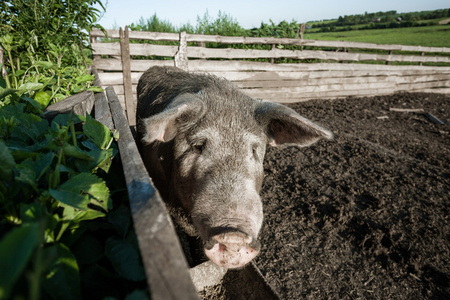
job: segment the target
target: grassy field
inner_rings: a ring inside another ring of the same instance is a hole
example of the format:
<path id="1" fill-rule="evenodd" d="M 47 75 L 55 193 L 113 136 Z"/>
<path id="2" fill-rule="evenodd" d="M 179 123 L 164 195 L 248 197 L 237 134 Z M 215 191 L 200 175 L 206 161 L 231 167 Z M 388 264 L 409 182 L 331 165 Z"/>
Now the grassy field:
<path id="1" fill-rule="evenodd" d="M 315 33 L 305 33 L 304 38 L 306 39 L 329 40 L 338 40 L 345 41 L 364 42 L 382 44 L 396 44 L 421 46 L 442 47 L 450 47 L 450 25 L 435 25 L 437 26 L 416 27 L 389 29 L 358 30 L 339 32 Z"/>

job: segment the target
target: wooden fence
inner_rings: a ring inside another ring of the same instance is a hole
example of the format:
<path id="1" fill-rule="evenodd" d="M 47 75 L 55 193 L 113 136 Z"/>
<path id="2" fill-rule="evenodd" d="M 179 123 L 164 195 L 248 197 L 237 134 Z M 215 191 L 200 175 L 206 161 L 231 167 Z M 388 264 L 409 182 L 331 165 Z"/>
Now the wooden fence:
<path id="1" fill-rule="evenodd" d="M 180 33 L 135 32 L 126 30 L 107 30 L 109 39 L 120 39 L 120 42 L 99 42 L 97 38 L 106 38 L 100 30 L 90 32 L 92 47 L 94 51 L 94 64 L 99 72 L 99 76 L 103 86 L 113 86 L 122 104 L 129 112 L 133 112 L 136 95 L 136 87 L 141 74 L 151 66 L 176 66 L 192 72 L 210 73 L 230 80 L 251 96 L 284 103 L 295 102 L 318 98 L 334 98 L 352 96 L 373 96 L 405 91 L 450 93 L 450 48 L 427 47 L 398 45 L 382 45 L 366 43 L 293 39 L 238 37 L 215 36 Z M 228 45 L 233 44 L 253 44 L 272 45 L 270 50 L 222 48 L 208 48 L 204 45 L 210 42 Z M 160 45 L 145 43 L 129 43 L 129 39 L 136 40 L 174 42 L 174 45 Z M 280 58 L 287 58 L 301 61 L 308 60 L 315 63 L 275 63 Z M 298 46 L 299 50 L 283 50 L 288 44 Z M 265 59 L 271 62 L 259 62 L 254 59 Z M 125 97 L 133 99 L 125 105 Z M 384 54 L 367 53 L 367 49 L 373 52 Z M 435 64 L 444 66 L 429 66 Z"/>

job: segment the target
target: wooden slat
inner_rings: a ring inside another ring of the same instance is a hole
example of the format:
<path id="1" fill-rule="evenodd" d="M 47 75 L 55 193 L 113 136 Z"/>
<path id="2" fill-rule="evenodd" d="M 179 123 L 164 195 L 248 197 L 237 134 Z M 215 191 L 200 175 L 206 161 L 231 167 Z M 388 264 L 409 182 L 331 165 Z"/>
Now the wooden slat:
<path id="1" fill-rule="evenodd" d="M 105 86 L 123 84 L 123 77 L 122 73 L 117 72 L 115 73 L 108 73 L 104 72 L 106 73 L 99 73 L 99 77 L 104 87 Z M 136 85 L 143 72 L 131 72 L 131 82 Z"/>
<path id="2" fill-rule="evenodd" d="M 150 32 L 130 31 L 129 36 L 130 40 L 131 39 L 150 40 L 155 41 L 179 41 L 179 33 L 168 33 Z M 109 38 L 115 39 L 119 39 L 120 35 L 119 30 L 106 30 Z M 90 36 L 95 38 L 98 37 L 104 38 L 106 37 L 101 30 L 94 29 L 90 32 Z"/>
<path id="3" fill-rule="evenodd" d="M 241 82 L 242 81 L 290 81 L 295 80 L 300 81 L 310 79 L 344 78 L 353 78 L 357 79 L 363 77 L 401 76 L 410 79 L 409 76 L 427 76 L 449 78 L 450 76 L 450 71 L 446 73 L 437 73 L 432 70 L 427 70 L 419 71 L 421 70 L 407 71 L 402 70 L 392 71 L 379 71 L 375 70 L 357 71 L 347 70 L 349 71 L 328 69 L 327 71 L 316 71 L 294 72 L 286 72 L 282 71 L 278 72 L 208 72 L 208 74 L 214 75 L 225 78 L 231 81 Z"/>
<path id="4" fill-rule="evenodd" d="M 93 108 L 95 100 L 94 94 L 90 91 L 86 91 L 81 93 L 70 96 L 63 100 L 59 102 L 53 104 L 47 107 L 44 111 L 44 115 L 47 120 L 51 121 L 57 114 L 62 113 L 68 113 L 72 111 L 76 114 L 85 115 L 86 111 L 87 112 L 92 115 Z"/>
<path id="5" fill-rule="evenodd" d="M 196 72 L 213 72 L 246 71 L 250 72 L 259 71 L 311 71 L 346 70 L 354 71 L 361 70 L 371 71 L 376 70 L 390 71 L 407 70 L 432 70 L 435 72 L 446 72 L 450 71 L 450 67 L 438 67 L 420 66 L 398 65 L 366 64 L 355 64 L 345 63 L 341 64 L 335 63 L 318 63 L 276 64 L 272 64 L 265 62 L 239 61 L 219 61 L 197 60 L 189 60 L 189 70 Z"/>
<path id="6" fill-rule="evenodd" d="M 332 84 L 356 84 L 381 83 L 388 82 L 386 83 L 394 82 L 397 84 L 425 82 L 437 81 L 448 82 L 450 83 L 450 74 L 448 75 L 428 75 L 402 76 L 394 75 L 354 77 L 341 77 L 319 78 L 306 78 L 298 80 L 275 79 L 273 80 L 268 79 L 264 80 L 255 80 L 235 81 L 235 84 L 241 88 L 284 87 L 298 87 L 319 85 Z"/>
<path id="7" fill-rule="evenodd" d="M 417 62 L 450 63 L 450 57 L 428 56 L 385 55 L 358 53 L 334 52 L 329 51 L 295 50 L 284 50 L 275 48 L 270 50 L 243 49 L 221 48 L 187 47 L 187 53 L 188 57 L 197 58 L 213 58 L 236 59 L 278 58 L 303 59 L 333 60 L 335 61 L 378 61 L 401 62 Z"/>
<path id="8" fill-rule="evenodd" d="M 114 122 L 120 136 L 118 143 L 128 191 L 133 221 L 139 244 L 141 254 L 151 292 L 152 299 L 198 299 L 197 293 L 190 277 L 187 264 L 170 218 L 166 211 L 165 206 L 158 192 L 153 185 L 144 166 L 128 124 L 117 97 L 112 88 L 108 87 L 106 92 L 111 108 Z"/>
<path id="9" fill-rule="evenodd" d="M 174 66 L 174 60 L 130 60 L 130 67 L 132 72 L 137 72 L 135 71 L 143 72 L 153 66 Z M 94 60 L 94 64 L 99 70 L 110 71 L 122 71 L 122 64 L 120 60 L 110 58 L 108 59 L 100 59 Z"/>
<path id="10" fill-rule="evenodd" d="M 211 42 L 227 44 L 265 44 L 292 45 L 316 47 L 350 48 L 359 49 L 370 49 L 392 51 L 430 52 L 433 53 L 450 53 L 450 48 L 442 47 L 430 47 L 401 45 L 379 44 L 357 42 L 337 41 L 329 41 L 302 39 L 272 38 L 274 37 L 254 37 L 206 35 L 194 34 L 186 34 L 187 42 L 200 42 L 202 43 Z M 179 37 L 177 33 L 136 32 L 131 31 L 130 34 L 130 39 L 136 39 L 160 41 L 178 41 Z M 94 30 L 90 32 L 91 37 L 106 37 L 100 30 Z M 119 34 L 117 30 L 107 30 L 108 34 L 110 38 L 118 38 Z"/>
<path id="11" fill-rule="evenodd" d="M 267 72 L 250 72 L 210 73 L 227 79 L 233 81 L 256 81 L 273 80 L 271 81 L 294 80 L 321 79 L 332 78 L 353 78 L 357 81 L 358 77 L 393 76 L 403 76 L 408 80 L 414 80 L 414 77 L 407 77 L 410 76 L 430 76 L 442 80 L 450 77 L 450 72 L 441 74 L 427 71 L 423 72 L 417 71 L 405 71 L 401 70 L 389 72 L 366 70 L 368 71 L 353 71 L 327 70 L 329 71 L 293 72 Z M 115 73 L 99 73 L 99 77 L 103 85 L 103 86 L 118 85 L 123 84 L 123 77 L 122 73 L 117 72 Z M 136 85 L 143 72 L 131 72 L 131 80 L 132 84 Z"/>
<path id="12" fill-rule="evenodd" d="M 120 38 L 121 60 L 122 64 L 123 84 L 125 100 L 126 112 L 128 121 L 131 127 L 132 126 L 136 125 L 136 104 L 133 98 L 132 85 L 130 66 L 130 54 L 128 32 L 128 25 L 123 32 L 120 28 Z"/>
<path id="13" fill-rule="evenodd" d="M 440 56 L 386 55 L 359 53 L 354 53 L 312 50 L 285 50 L 276 48 L 269 50 L 243 49 L 221 48 L 187 47 L 187 56 L 193 58 L 200 58 L 205 59 L 212 58 L 235 59 L 281 58 L 300 59 L 310 59 L 342 61 L 377 61 L 400 62 L 444 63 L 450 63 L 450 57 Z M 178 46 L 169 46 L 146 44 L 130 44 L 130 55 L 145 56 L 153 56 L 171 57 L 175 56 L 178 51 Z M 94 43 L 92 47 L 96 55 L 120 55 L 120 48 L 117 43 Z"/>
<path id="14" fill-rule="evenodd" d="M 145 56 L 152 56 L 173 57 L 176 53 L 178 49 L 178 46 L 166 46 L 162 45 L 142 44 L 130 44 L 130 55 Z M 120 56 L 120 43 L 95 43 L 91 45 L 91 46 L 95 55 L 105 55 Z"/>
<path id="15" fill-rule="evenodd" d="M 113 123 L 109 105 L 104 92 L 99 92 L 94 94 L 95 99 L 94 108 L 94 115 L 96 120 L 107 126 L 111 130 L 115 128 Z M 91 72 L 95 77 L 94 81 L 94 85 L 100 87 L 102 86 L 101 82 L 98 75 L 97 69 L 94 67 L 92 67 Z"/>

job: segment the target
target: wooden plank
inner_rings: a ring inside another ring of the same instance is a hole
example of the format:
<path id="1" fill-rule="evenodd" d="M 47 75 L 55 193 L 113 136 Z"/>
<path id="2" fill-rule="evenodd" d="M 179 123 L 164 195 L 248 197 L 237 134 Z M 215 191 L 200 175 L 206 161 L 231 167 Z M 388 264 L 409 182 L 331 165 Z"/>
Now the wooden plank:
<path id="1" fill-rule="evenodd" d="M 116 92 L 117 95 L 123 95 L 124 93 L 123 85 L 114 85 L 113 87 L 115 92 Z M 137 84 L 133 84 L 132 86 L 132 90 L 133 94 L 136 94 L 137 92 Z"/>
<path id="2" fill-rule="evenodd" d="M 283 72 L 285 71 L 277 72 L 208 72 L 208 74 L 214 75 L 225 78 L 231 81 L 239 82 L 256 81 L 279 81 L 280 83 L 283 81 L 301 81 L 309 79 L 341 78 L 353 78 L 357 79 L 363 77 L 373 77 L 396 76 L 402 76 L 408 79 L 408 80 L 413 78 L 409 76 L 427 76 L 444 79 L 450 77 L 450 72 L 446 73 L 438 73 L 434 70 L 414 71 L 406 71 L 400 70 L 395 72 L 381 71 L 373 71 L 369 70 L 365 71 L 340 71 L 331 70 L 327 71 Z"/>
<path id="3" fill-rule="evenodd" d="M 342 61 L 379 61 L 402 62 L 417 62 L 450 63 L 450 57 L 430 56 L 423 56 L 385 55 L 359 53 L 337 52 L 313 50 L 285 50 L 276 48 L 269 50 L 243 49 L 222 48 L 187 47 L 187 56 L 194 58 L 204 58 L 245 59 L 270 58 L 312 59 Z"/>
<path id="4" fill-rule="evenodd" d="M 303 79 L 297 80 L 289 80 L 280 77 L 279 79 L 274 78 L 273 80 L 268 79 L 264 80 L 256 80 L 234 81 L 236 85 L 241 88 L 278 87 L 299 87 L 312 85 L 335 84 L 363 84 L 381 82 L 394 82 L 398 84 L 436 81 L 450 81 L 450 74 L 446 75 L 420 75 L 404 76 L 392 75 L 370 76 L 344 77 L 334 77 L 312 78 L 308 78 L 306 75 Z"/>
<path id="5" fill-rule="evenodd" d="M 109 105 L 104 92 L 99 92 L 94 94 L 95 101 L 94 104 L 94 115 L 96 120 L 107 126 L 111 130 L 115 129 L 113 123 Z M 94 85 L 100 87 L 102 86 L 99 78 L 98 73 L 95 67 L 91 68 L 91 72 L 95 77 L 94 81 Z"/>
<path id="6" fill-rule="evenodd" d="M 267 44 L 290 45 L 317 47 L 348 48 L 363 49 L 372 49 L 381 50 L 421 52 L 442 53 L 450 53 L 450 48 L 442 47 L 430 47 L 416 46 L 400 45 L 380 44 L 340 41 L 328 41 L 304 39 L 295 39 L 264 37 L 254 37 L 206 35 L 194 34 L 186 34 L 187 42 L 195 42 L 204 43 L 211 42 L 227 44 Z M 132 31 L 129 38 L 134 39 L 160 41 L 178 41 L 179 37 L 176 33 L 141 32 L 138 31 Z M 90 33 L 91 37 L 105 37 L 105 35 L 99 30 L 94 29 Z M 119 32 L 116 30 L 107 30 L 109 38 L 119 38 Z"/>
<path id="7" fill-rule="evenodd" d="M 204 72 L 222 74 L 225 72 L 240 72 L 244 75 L 251 72 L 278 72 L 313 71 L 344 70 L 355 71 L 362 70 L 385 71 L 397 70 L 412 71 L 417 70 L 425 72 L 436 73 L 436 72 L 443 73 L 450 72 L 450 67 L 408 66 L 390 66 L 375 64 L 348 64 L 326 63 L 320 63 L 306 64 L 302 63 L 292 64 L 273 64 L 261 62 L 237 61 L 211 61 L 189 60 L 189 70 L 193 72 Z M 153 66 L 173 66 L 173 60 L 130 60 L 130 67 L 132 72 L 143 72 Z M 106 59 L 94 60 L 94 64 L 99 70 L 112 71 L 122 71 L 120 59 Z"/>
<path id="8" fill-rule="evenodd" d="M 155 56 L 170 57 L 174 57 L 176 54 L 178 50 L 178 46 L 155 45 L 149 44 L 130 44 L 130 54 L 132 55 L 143 56 Z"/>
<path id="9" fill-rule="evenodd" d="M 227 44 L 267 44 L 292 45 L 318 47 L 350 48 L 361 49 L 391 50 L 402 51 L 422 52 L 443 53 L 450 53 L 450 48 L 440 47 L 407 46 L 407 45 L 376 44 L 370 43 L 353 42 L 341 41 L 326 41 L 320 40 L 298 39 L 279 38 L 267 37 L 238 37 L 211 35 L 187 34 L 187 42 L 211 42 Z"/>
<path id="10" fill-rule="evenodd" d="M 136 71 L 143 72 L 149 68 L 153 66 L 174 66 L 174 60 L 130 60 L 130 68 L 132 72 L 138 72 Z M 94 65 L 99 69 L 107 71 L 122 71 L 122 65 L 120 60 L 114 59 L 108 58 L 110 59 L 104 59 L 94 60 Z"/>
<path id="11" fill-rule="evenodd" d="M 114 73 L 99 73 L 99 77 L 104 87 L 105 86 L 116 85 L 123 84 L 123 74 L 118 72 Z M 131 72 L 131 82 L 136 85 L 143 72 Z"/>
<path id="12" fill-rule="evenodd" d="M 432 70 L 439 72 L 446 72 L 450 71 L 450 67 L 411 66 L 407 65 L 393 65 L 371 64 L 352 64 L 346 63 L 342 64 L 334 63 L 317 63 L 277 64 L 273 64 L 265 62 L 239 61 L 219 61 L 197 60 L 189 60 L 189 67 L 190 71 L 199 72 L 211 72 L 248 71 L 246 72 L 263 71 L 314 71 L 343 70 L 348 70 L 352 71 L 361 70 L 427 70 L 425 69 Z"/>
<path id="13" fill-rule="evenodd" d="M 367 81 L 366 77 L 374 77 L 385 78 L 387 75 L 397 82 L 431 81 L 438 80 L 449 80 L 450 73 L 441 74 L 433 72 L 407 71 L 400 70 L 396 72 L 388 73 L 381 71 L 329 71 L 307 72 L 287 72 L 285 73 L 279 72 L 275 75 L 270 72 L 262 73 L 253 72 L 241 73 L 237 72 L 233 73 L 220 73 L 214 74 L 235 82 L 238 86 L 241 82 L 250 81 L 269 81 L 280 82 L 280 86 L 290 86 L 314 84 L 318 84 L 322 81 L 324 83 L 338 83 L 353 82 L 358 83 Z M 117 85 L 122 84 L 122 73 L 100 73 L 99 77 L 104 86 Z M 132 72 L 132 84 L 136 85 L 143 72 Z M 251 87 L 252 83 L 245 83 L 241 86 L 247 87 Z M 292 84 L 288 82 L 295 80 L 299 83 Z M 375 78 L 372 82 L 378 81 Z M 258 82 L 254 84 L 258 87 Z M 121 95 L 123 92 L 118 90 Z M 259 83 L 261 86 L 265 83 Z M 270 73 L 270 77 L 266 75 Z M 134 87 L 132 87 L 134 94 Z"/>
<path id="14" fill-rule="evenodd" d="M 168 33 L 152 32 L 130 31 L 129 36 L 130 39 L 148 40 L 157 41 L 179 41 L 179 34 L 175 33 Z M 108 38 L 115 39 L 119 39 L 120 35 L 119 30 L 106 30 L 107 34 L 108 34 Z M 106 37 L 101 30 L 93 29 L 90 33 L 90 37 L 99 37 L 104 38 Z"/>
<path id="15" fill-rule="evenodd" d="M 49 106 L 44 110 L 44 116 L 47 120 L 51 121 L 57 114 L 64 113 L 68 113 L 73 110 L 74 114 L 79 114 L 84 116 L 87 111 L 91 116 L 92 114 L 93 108 L 95 100 L 93 93 L 89 91 L 84 91 L 84 92 L 70 96 L 61 101 L 60 101 Z"/>
<path id="16" fill-rule="evenodd" d="M 279 58 L 304 59 L 332 60 L 337 61 L 378 61 L 401 62 L 409 62 L 450 63 L 450 57 L 442 56 L 386 55 L 359 53 L 354 53 L 312 50 L 285 50 L 276 48 L 269 50 L 219 48 L 187 47 L 187 56 L 193 58 L 200 58 L 204 59 L 211 58 L 236 59 Z M 174 57 L 178 50 L 178 46 L 170 46 L 146 44 L 130 44 L 130 54 L 140 56 L 151 56 Z M 116 43 L 94 43 L 92 47 L 95 55 L 120 55 L 120 46 Z"/>
<path id="17" fill-rule="evenodd" d="M 131 127 L 132 126 L 136 125 L 136 104 L 134 100 L 133 102 L 132 96 L 133 92 L 132 91 L 132 86 L 130 66 L 130 55 L 128 31 L 128 26 L 126 26 L 124 31 L 120 27 L 120 41 L 121 55 L 123 79 L 123 84 L 125 100 L 126 112 L 128 121 Z"/>
<path id="18" fill-rule="evenodd" d="M 118 143 L 127 186 L 132 216 L 147 277 L 150 288 L 152 299 L 199 299 L 189 274 L 187 263 L 182 251 L 181 246 L 175 232 L 174 227 L 159 193 L 153 185 L 144 166 L 128 124 L 117 97 L 112 88 L 108 87 L 106 92 L 111 108 L 114 122 L 120 136 Z"/>
<path id="19" fill-rule="evenodd" d="M 130 55 L 143 56 L 152 56 L 173 57 L 176 53 L 178 49 L 178 46 L 153 45 L 151 44 L 130 44 Z M 120 43 L 95 43 L 91 45 L 94 55 L 105 55 L 120 56 Z"/>

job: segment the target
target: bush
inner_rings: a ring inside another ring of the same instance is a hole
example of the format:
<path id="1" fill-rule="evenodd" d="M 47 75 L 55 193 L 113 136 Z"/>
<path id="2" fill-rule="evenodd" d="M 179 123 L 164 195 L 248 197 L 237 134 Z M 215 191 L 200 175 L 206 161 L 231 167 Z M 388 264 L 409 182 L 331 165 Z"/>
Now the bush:
<path id="1" fill-rule="evenodd" d="M 115 297 L 124 298 L 129 294 L 146 299 L 146 281 L 126 199 L 122 171 L 113 158 L 119 153 L 112 134 L 109 129 L 88 115 L 82 116 L 72 114 L 58 115 L 50 124 L 43 116 L 43 109 L 53 102 L 84 90 L 99 91 L 98 87 L 92 87 L 93 76 L 89 72 L 89 49 L 87 33 L 94 25 L 99 13 L 92 5 L 102 2 L 87 0 L 68 1 L 46 0 L 15 0 L 0 2 L 0 44 L 4 50 L 7 75 L 0 78 L 0 299 L 70 299 Z"/>

